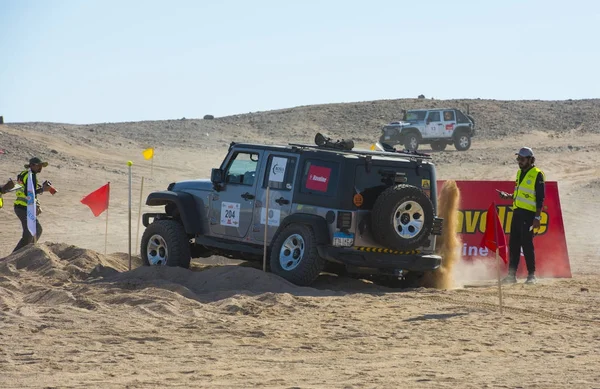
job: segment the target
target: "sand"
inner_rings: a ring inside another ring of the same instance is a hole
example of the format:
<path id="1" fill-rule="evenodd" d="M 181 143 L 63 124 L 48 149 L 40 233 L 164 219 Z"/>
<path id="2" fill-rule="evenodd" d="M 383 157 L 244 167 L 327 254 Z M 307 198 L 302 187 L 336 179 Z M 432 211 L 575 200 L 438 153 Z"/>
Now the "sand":
<path id="1" fill-rule="evenodd" d="M 299 287 L 259 269 L 218 257 L 193 262 L 191 269 L 140 267 L 137 247 L 133 247 L 133 269 L 128 272 L 127 221 L 127 159 L 134 160 L 134 244 L 144 230 L 135 231 L 141 176 L 145 176 L 144 192 L 166 188 L 170 182 L 181 179 L 205 177 L 220 161 L 232 136 L 216 130 L 201 138 L 196 130 L 186 145 L 181 142 L 192 124 L 166 123 L 150 175 L 150 164 L 140 154 L 150 141 L 135 138 L 133 128 L 141 132 L 159 131 L 160 122 L 77 126 L 37 123 L 1 126 L 7 152 L 0 161 L 2 173 L 14 176 L 32 151 L 20 137 L 36 139 L 51 164 L 41 173 L 59 189 L 57 196 L 42 195 L 44 235 L 39 243 L 9 256 L 21 233 L 10 203 L 0 214 L 0 388 L 154 388 L 177 387 L 236 388 L 451 388 L 600 388 L 600 307 L 597 228 L 600 151 L 600 135 L 573 130 L 559 134 L 534 130 L 503 135 L 474 139 L 472 149 L 463 153 L 452 150 L 434 154 L 439 179 L 512 179 L 515 171 L 514 150 L 530 144 L 538 155 L 538 163 L 550 180 L 558 181 L 573 275 L 572 279 L 541 279 L 537 285 L 516 284 L 504 287 L 504 315 L 499 314 L 496 283 L 476 280 L 482 271 L 458 262 L 452 269 L 452 288 L 391 289 L 363 280 L 323 274 L 312 287 Z M 104 251 L 105 213 L 96 219 L 78 200 L 109 180 L 112 188 L 107 255 Z M 273 138 L 240 126 L 250 142 Z M 270 112 L 261 119 L 263 123 L 278 116 Z M 298 141 L 310 141 L 308 134 Z"/>

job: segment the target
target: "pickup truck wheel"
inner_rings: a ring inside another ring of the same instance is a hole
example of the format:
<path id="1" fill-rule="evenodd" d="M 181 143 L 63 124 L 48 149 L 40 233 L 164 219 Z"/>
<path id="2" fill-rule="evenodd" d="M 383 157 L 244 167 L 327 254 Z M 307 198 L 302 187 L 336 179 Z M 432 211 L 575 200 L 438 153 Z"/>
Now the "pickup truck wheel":
<path id="1" fill-rule="evenodd" d="M 371 215 L 371 223 L 374 237 L 384 246 L 401 251 L 415 249 L 423 245 L 430 235 L 433 224 L 433 206 L 430 200 L 422 190 L 414 186 L 405 184 L 399 184 L 383 191 L 376 200 Z"/>
<path id="2" fill-rule="evenodd" d="M 446 149 L 447 143 L 443 142 L 432 142 L 431 144 L 432 150 L 437 151 L 442 151 Z"/>
<path id="3" fill-rule="evenodd" d="M 405 149 L 411 151 L 415 151 L 418 149 L 419 145 L 419 137 L 416 132 L 411 132 L 405 135 L 404 136 L 404 145 Z"/>
<path id="4" fill-rule="evenodd" d="M 455 136 L 454 142 L 455 148 L 459 151 L 465 151 L 469 149 L 471 145 L 471 138 L 469 134 L 465 132 L 462 132 Z"/>
<path id="5" fill-rule="evenodd" d="M 154 222 L 147 227 L 142 237 L 141 246 L 141 255 L 144 266 L 176 266 L 185 268 L 189 268 L 191 257 L 189 239 L 182 225 L 174 220 L 160 220 Z"/>
<path id="6" fill-rule="evenodd" d="M 304 286 L 310 285 L 319 275 L 323 269 L 325 264 L 324 260 L 318 254 L 315 235 L 312 229 L 308 226 L 301 224 L 291 224 L 283 229 L 276 237 L 271 249 L 270 264 L 271 271 L 275 274 L 297 285 Z"/>

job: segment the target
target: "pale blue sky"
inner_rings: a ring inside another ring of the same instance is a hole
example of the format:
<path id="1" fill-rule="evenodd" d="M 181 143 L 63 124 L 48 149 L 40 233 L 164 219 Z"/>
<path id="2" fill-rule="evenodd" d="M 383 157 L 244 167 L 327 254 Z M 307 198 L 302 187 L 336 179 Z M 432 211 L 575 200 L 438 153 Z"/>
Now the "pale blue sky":
<path id="1" fill-rule="evenodd" d="M 438 98 L 540 99 L 547 100 L 600 98 L 600 1 L 426 1 L 377 0 L 229 1 L 0 0 L 0 112 L 7 122 L 44 121 L 82 124 L 87 123 L 194 118 L 209 114 L 220 116 L 306 105 L 415 97 L 421 93 Z"/>

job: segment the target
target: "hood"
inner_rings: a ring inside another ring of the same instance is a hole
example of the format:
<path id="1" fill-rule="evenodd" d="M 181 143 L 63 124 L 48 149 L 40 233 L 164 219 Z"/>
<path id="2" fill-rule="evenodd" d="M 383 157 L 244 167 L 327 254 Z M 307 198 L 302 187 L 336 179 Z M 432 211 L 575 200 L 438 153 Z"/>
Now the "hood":
<path id="1" fill-rule="evenodd" d="M 412 122 L 408 121 L 394 121 L 389 123 L 388 126 L 404 126 L 409 125 L 417 121 Z"/>
<path id="2" fill-rule="evenodd" d="M 176 182 L 170 189 L 172 191 L 179 191 L 200 190 L 212 190 L 213 186 L 212 182 L 208 179 L 197 179 L 195 180 L 188 180 Z"/>

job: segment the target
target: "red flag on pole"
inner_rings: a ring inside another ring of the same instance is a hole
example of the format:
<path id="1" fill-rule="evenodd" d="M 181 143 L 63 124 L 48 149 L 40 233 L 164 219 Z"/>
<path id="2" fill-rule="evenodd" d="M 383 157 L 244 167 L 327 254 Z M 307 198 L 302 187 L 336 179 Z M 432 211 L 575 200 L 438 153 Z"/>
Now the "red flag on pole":
<path id="1" fill-rule="evenodd" d="M 109 188 L 110 183 L 108 183 L 84 197 L 81 201 L 81 203 L 88 206 L 96 217 L 100 215 L 103 212 L 108 209 L 109 203 L 109 198 L 110 186 Z"/>
<path id="2" fill-rule="evenodd" d="M 485 232 L 480 247 L 486 247 L 494 252 L 498 249 L 500 257 L 503 259 L 504 263 L 508 263 L 507 256 L 507 248 L 506 237 L 499 219 L 495 202 L 493 202 L 488 209 L 487 213 L 486 226 Z"/>

